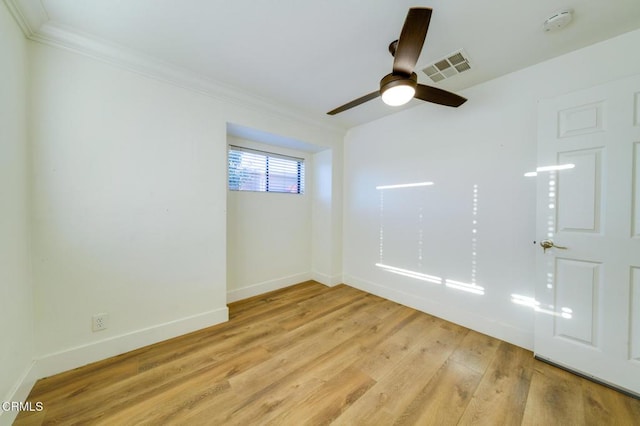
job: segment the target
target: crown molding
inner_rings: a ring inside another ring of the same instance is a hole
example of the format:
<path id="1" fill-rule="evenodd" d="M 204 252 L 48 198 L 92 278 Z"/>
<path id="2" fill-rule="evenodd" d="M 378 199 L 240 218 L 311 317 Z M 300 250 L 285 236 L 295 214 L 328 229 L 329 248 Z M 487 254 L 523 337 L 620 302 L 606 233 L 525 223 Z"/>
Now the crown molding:
<path id="1" fill-rule="evenodd" d="M 33 41 L 75 52 L 145 76 L 206 95 L 221 101 L 264 113 L 266 112 L 279 117 L 300 122 L 343 135 L 347 129 L 335 123 L 296 111 L 292 108 L 276 104 L 272 101 L 245 92 L 240 89 L 219 83 L 206 78 L 201 75 L 122 46 L 67 28 L 50 20 L 41 2 L 37 0 L 4 0 L 5 4 L 27 38 Z"/>
<path id="2" fill-rule="evenodd" d="M 38 29 L 42 25 L 50 19 L 40 0 L 3 0 L 6 6 L 27 38 L 31 38 Z"/>
<path id="3" fill-rule="evenodd" d="M 10 13 L 14 18 L 16 22 L 24 34 L 28 38 L 33 35 L 33 31 L 31 26 L 19 7 L 14 0 L 4 0 L 5 5 Z"/>

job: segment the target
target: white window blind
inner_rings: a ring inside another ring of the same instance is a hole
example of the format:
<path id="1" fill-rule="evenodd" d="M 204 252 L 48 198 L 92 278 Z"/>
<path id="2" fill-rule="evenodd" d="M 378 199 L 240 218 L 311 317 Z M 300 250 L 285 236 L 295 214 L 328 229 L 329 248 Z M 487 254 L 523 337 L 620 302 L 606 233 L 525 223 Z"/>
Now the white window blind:
<path id="1" fill-rule="evenodd" d="M 263 151 L 230 145 L 228 153 L 228 186 L 230 190 L 241 191 L 275 192 L 304 194 L 304 159 Z"/>

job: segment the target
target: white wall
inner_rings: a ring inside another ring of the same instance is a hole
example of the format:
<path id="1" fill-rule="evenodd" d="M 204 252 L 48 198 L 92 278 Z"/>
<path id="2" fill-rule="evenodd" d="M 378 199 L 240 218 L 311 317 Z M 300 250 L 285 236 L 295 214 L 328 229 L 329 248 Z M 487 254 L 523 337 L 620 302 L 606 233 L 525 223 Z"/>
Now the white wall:
<path id="1" fill-rule="evenodd" d="M 34 151 L 33 231 L 34 237 L 35 315 L 38 367 L 43 376 L 225 320 L 227 283 L 226 234 L 227 201 L 226 178 L 226 123 L 231 122 L 331 148 L 341 143 L 343 134 L 267 111 L 223 101 L 135 73 L 67 51 L 39 44 L 32 44 L 32 105 L 30 113 Z M 104 312 L 110 315 L 109 329 L 96 333 L 91 332 L 91 315 Z M 341 209 L 340 199 L 335 201 L 331 209 Z M 339 240 L 334 228 L 324 230 Z"/>
<path id="2" fill-rule="evenodd" d="M 341 193 L 340 188 L 336 188 L 334 184 L 332 150 L 325 150 L 314 154 L 313 159 L 314 180 L 310 183 L 313 191 L 312 218 L 313 259 L 312 270 L 312 278 L 327 285 L 335 285 L 342 282 L 341 263 L 335 261 L 336 257 L 341 258 L 342 248 L 335 246 L 330 234 L 325 232 L 326 228 L 331 230 L 335 223 L 341 223 L 340 217 L 337 221 L 332 213 L 332 199 Z M 333 276 L 327 275 L 326 271 L 335 271 Z M 336 243 L 342 244 L 341 240 Z"/>
<path id="3" fill-rule="evenodd" d="M 28 204 L 28 153 L 26 111 L 28 62 L 27 43 L 21 31 L 5 7 L 0 5 L 0 205 L 0 323 L 2 327 L 2 335 L 0 343 L 0 401 L 22 400 L 29 389 L 19 387 L 31 368 L 34 351 L 33 342 L 33 308 L 29 253 Z M 1 423 L 15 412 L 3 414 L 0 409 Z"/>
<path id="4" fill-rule="evenodd" d="M 537 100 L 640 72 L 640 57 L 628 54 L 640 44 L 640 30 L 619 37 L 468 89 L 463 94 L 470 100 L 457 110 L 426 104 L 350 130 L 345 141 L 344 271 L 346 283 L 389 298 L 527 348 L 533 345 L 533 313 L 510 302 L 511 293 L 534 297 L 535 264 L 535 181 L 524 177 L 524 173 L 535 169 Z M 484 288 L 484 295 L 475 294 L 397 274 L 376 267 L 377 262 L 441 278 L 476 284 Z M 430 187 L 384 191 L 383 200 L 377 185 L 433 181 Z"/>
<path id="5" fill-rule="evenodd" d="M 305 159 L 305 192 L 301 194 L 292 194 L 234 191 L 228 191 L 227 206 L 227 284 L 229 302 L 239 300 L 311 279 L 312 249 L 312 225 L 311 202 L 313 194 L 314 168 L 310 153 L 262 144 L 229 136 L 228 140 L 229 144 L 292 156 Z"/>

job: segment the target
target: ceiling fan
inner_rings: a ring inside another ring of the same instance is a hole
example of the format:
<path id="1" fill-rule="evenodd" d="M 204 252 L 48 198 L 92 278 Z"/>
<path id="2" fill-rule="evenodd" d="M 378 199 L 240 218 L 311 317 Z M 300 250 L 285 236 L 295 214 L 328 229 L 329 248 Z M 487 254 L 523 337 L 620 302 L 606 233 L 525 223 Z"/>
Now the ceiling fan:
<path id="1" fill-rule="evenodd" d="M 447 106 L 457 107 L 463 104 L 467 99 L 456 94 L 435 87 L 419 84 L 414 69 L 424 43 L 432 14 L 432 8 L 410 8 L 404 23 L 399 39 L 389 44 L 389 50 L 394 59 L 392 72 L 383 77 L 380 83 L 380 89 L 352 101 L 328 112 L 327 115 L 334 115 L 359 105 L 380 96 L 385 103 L 392 106 L 398 106 L 407 103 L 414 97 L 425 101 Z"/>

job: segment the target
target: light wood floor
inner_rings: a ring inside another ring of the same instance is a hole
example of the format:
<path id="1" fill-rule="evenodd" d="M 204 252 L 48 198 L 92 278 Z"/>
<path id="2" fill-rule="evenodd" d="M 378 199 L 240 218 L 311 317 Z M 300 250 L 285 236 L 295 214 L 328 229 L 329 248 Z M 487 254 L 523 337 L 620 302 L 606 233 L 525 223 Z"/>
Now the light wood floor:
<path id="1" fill-rule="evenodd" d="M 299 285 L 231 304 L 229 322 L 38 381 L 31 393 L 29 401 L 44 403 L 44 412 L 20 413 L 15 425 L 66 424 L 131 425 L 141 424 L 230 425 L 323 425 L 479 424 L 494 425 L 640 425 L 640 401 L 533 359 L 531 352 L 344 285 L 328 288 L 312 281 Z"/>

